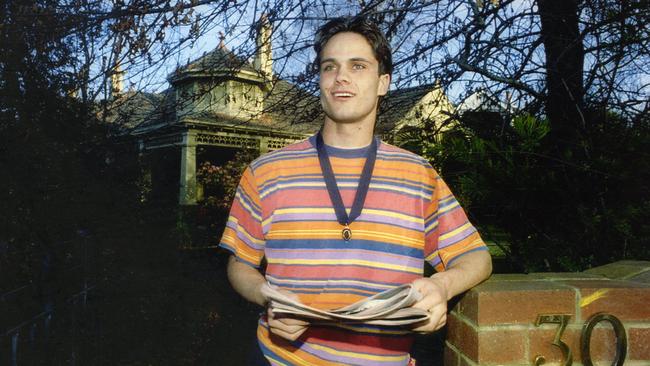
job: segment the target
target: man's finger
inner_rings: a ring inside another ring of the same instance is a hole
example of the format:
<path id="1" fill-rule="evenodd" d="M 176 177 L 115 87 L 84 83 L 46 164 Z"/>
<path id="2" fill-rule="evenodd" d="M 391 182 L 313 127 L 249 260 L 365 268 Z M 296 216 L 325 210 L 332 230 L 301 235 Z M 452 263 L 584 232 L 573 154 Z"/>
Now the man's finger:
<path id="1" fill-rule="evenodd" d="M 288 332 L 281 329 L 271 328 L 271 332 L 276 335 L 288 340 L 293 341 L 297 340 L 306 330 L 306 328 L 303 328 L 302 330 L 294 332 Z"/>
<path id="2" fill-rule="evenodd" d="M 429 317 L 426 321 L 420 324 L 419 326 L 412 329 L 415 332 L 429 333 L 439 329 L 443 327 L 446 323 L 447 316 L 446 315 L 446 309 L 441 307 L 436 307 L 431 309 Z"/>
<path id="3" fill-rule="evenodd" d="M 274 320 L 279 321 L 285 324 L 290 325 L 308 326 L 309 322 L 303 319 L 297 318 L 290 315 L 280 314 L 278 314 L 274 313 L 272 309 L 268 309 L 268 318 Z"/>
<path id="4" fill-rule="evenodd" d="M 275 314 L 269 308 L 268 313 L 268 323 L 270 331 L 274 334 L 291 341 L 298 339 L 306 330 L 309 323 L 303 320 L 285 316 L 279 316 Z"/>
<path id="5" fill-rule="evenodd" d="M 269 323 L 269 326 L 274 329 L 279 329 L 285 331 L 289 333 L 295 333 L 303 330 L 307 328 L 303 325 L 289 325 L 278 321 L 274 321 Z"/>
<path id="6" fill-rule="evenodd" d="M 275 319 L 284 323 L 284 324 L 293 325 L 305 326 L 309 325 L 309 322 L 304 320 L 291 317 L 279 316 L 276 315 Z"/>

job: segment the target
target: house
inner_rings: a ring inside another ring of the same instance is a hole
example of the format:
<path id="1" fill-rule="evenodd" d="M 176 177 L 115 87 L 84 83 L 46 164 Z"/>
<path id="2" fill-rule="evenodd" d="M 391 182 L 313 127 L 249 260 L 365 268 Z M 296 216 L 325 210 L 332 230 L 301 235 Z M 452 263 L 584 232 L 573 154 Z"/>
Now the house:
<path id="1" fill-rule="evenodd" d="M 376 127 L 376 134 L 380 135 L 386 141 L 400 145 L 404 136 L 413 133 L 420 135 L 427 134 L 431 136 L 439 137 L 455 123 L 455 109 L 448 99 L 440 84 L 436 83 L 409 88 L 391 90 L 381 104 Z"/>
<path id="2" fill-rule="evenodd" d="M 157 94 L 140 92 L 121 93 L 117 90 L 112 102 L 113 110 L 112 122 L 121 128 L 124 136 L 134 140 L 150 164 L 152 189 L 162 195 L 177 195 L 180 205 L 194 205 L 199 197 L 196 176 L 197 165 L 207 160 L 216 165 L 231 159 L 239 149 L 253 149 L 263 153 L 303 139 L 315 133 L 321 125 L 323 117 L 318 96 L 274 75 L 272 69 L 271 26 L 264 16 L 259 22 L 256 43 L 257 49 L 252 63 L 227 49 L 223 41 L 212 51 L 178 69 L 168 77 L 169 89 Z M 399 143 L 396 132 L 411 129 L 433 128 L 442 129 L 454 111 L 439 85 L 433 84 L 418 87 L 391 91 L 385 98 L 377 126 L 377 133 L 390 142 Z"/>

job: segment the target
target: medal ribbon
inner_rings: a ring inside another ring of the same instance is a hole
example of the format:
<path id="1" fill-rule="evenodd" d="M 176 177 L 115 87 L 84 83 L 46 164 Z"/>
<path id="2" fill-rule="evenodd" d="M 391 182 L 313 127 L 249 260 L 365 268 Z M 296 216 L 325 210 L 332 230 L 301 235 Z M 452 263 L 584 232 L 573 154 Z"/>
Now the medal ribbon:
<path id="1" fill-rule="evenodd" d="M 333 205 L 337 220 L 344 228 L 342 232 L 343 238 L 347 241 L 351 238 L 351 231 L 348 226 L 361 214 L 366 198 L 376 159 L 377 147 L 377 139 L 373 137 L 371 145 L 366 154 L 366 158 L 349 216 L 343 203 L 329 158 L 321 133 L 320 131 L 316 137 L 316 145 L 319 161 L 330 199 Z"/>

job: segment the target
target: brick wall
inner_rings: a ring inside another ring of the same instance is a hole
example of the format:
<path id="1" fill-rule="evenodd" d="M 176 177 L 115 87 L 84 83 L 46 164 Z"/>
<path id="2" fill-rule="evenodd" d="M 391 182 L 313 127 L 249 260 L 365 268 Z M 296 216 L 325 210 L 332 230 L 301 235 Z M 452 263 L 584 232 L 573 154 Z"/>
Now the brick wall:
<path id="1" fill-rule="evenodd" d="M 554 365 L 568 365 L 568 359 L 572 360 L 574 365 L 590 365 L 582 357 L 589 355 L 594 365 L 612 365 L 617 357 L 617 344 L 620 349 L 619 359 L 624 361 L 625 366 L 650 365 L 650 261 L 622 261 L 580 273 L 538 273 L 525 275 L 513 274 L 493 275 L 491 279 L 466 293 L 453 308 L 448 319 L 448 333 L 445 348 L 445 366 L 488 365 L 534 365 L 537 358 L 537 364 Z M 595 322 L 590 337 L 582 334 L 590 319 L 600 313 L 616 322 L 617 318 L 622 326 L 618 338 L 610 321 Z M 588 353 L 582 349 L 585 345 L 589 346 Z M 560 337 L 556 345 L 552 344 L 556 337 Z"/>

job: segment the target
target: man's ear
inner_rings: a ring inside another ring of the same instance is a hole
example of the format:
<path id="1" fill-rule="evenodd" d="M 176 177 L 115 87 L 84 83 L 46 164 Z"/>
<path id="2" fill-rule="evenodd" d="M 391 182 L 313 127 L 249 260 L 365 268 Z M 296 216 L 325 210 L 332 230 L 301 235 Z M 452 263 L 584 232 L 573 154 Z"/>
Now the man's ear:
<path id="1" fill-rule="evenodd" d="M 377 92 L 378 96 L 385 96 L 388 91 L 391 79 L 390 74 L 384 74 L 379 76 L 379 81 L 378 88 Z"/>

